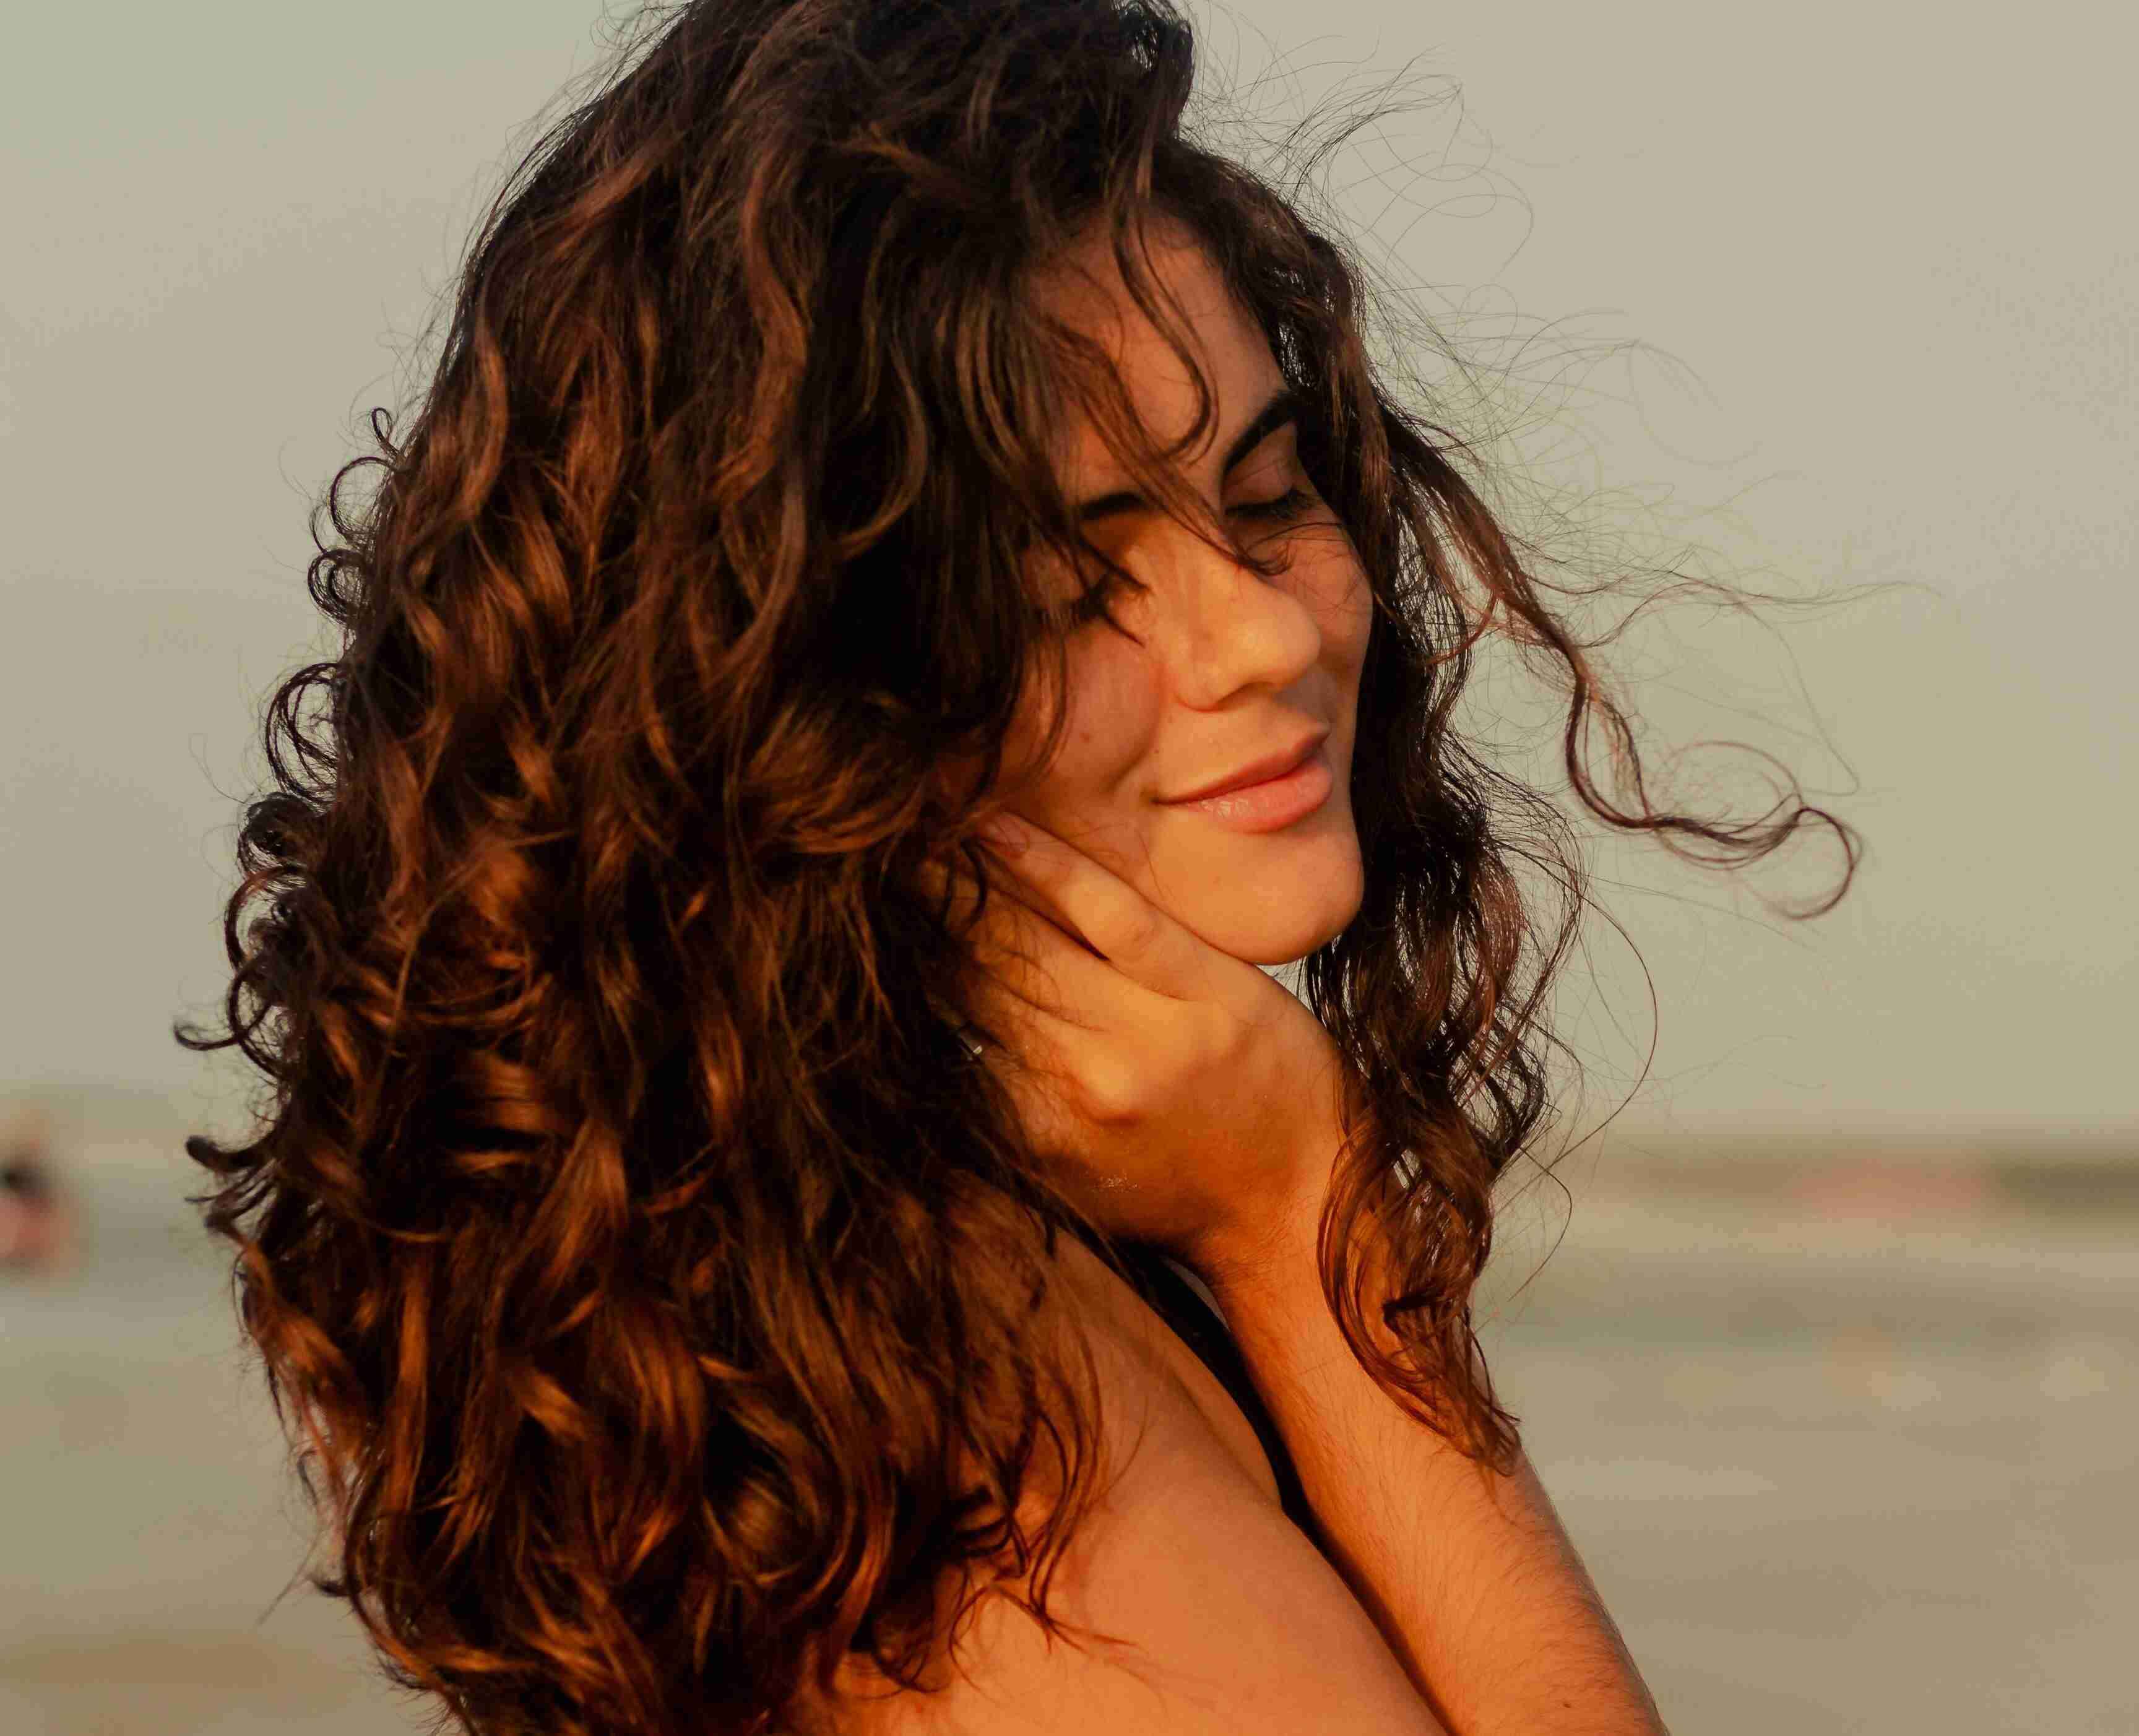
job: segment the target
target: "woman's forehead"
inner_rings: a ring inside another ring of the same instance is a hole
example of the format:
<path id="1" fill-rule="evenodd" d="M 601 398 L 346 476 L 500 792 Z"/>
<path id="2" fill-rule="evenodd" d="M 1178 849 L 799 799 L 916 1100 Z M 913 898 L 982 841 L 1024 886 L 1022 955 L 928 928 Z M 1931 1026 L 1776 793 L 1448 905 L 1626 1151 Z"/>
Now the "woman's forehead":
<path id="1" fill-rule="evenodd" d="M 1194 423 L 1197 406 L 1193 379 L 1158 329 L 1134 302 L 1104 241 L 1085 243 L 1071 262 L 1043 281 L 1040 304 L 1052 315 L 1095 342 L 1109 358 L 1144 430 L 1162 447 L 1186 436 Z M 1214 400 L 1212 422 L 1198 448 L 1185 455 L 1182 462 L 1194 469 L 1219 449 L 1227 431 L 1251 417 L 1282 381 L 1266 339 L 1200 245 L 1185 235 L 1152 245 L 1150 267 L 1161 290 L 1173 296 Z M 1126 469 L 1101 428 L 1073 393 L 1054 441 L 1064 485 L 1072 493 L 1089 491 L 1126 478 Z"/>

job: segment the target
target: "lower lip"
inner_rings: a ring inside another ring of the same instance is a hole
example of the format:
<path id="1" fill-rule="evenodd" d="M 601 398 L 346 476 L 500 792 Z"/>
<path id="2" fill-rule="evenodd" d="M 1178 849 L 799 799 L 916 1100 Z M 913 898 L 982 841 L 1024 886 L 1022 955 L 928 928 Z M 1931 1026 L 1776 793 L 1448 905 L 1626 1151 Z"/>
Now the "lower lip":
<path id="1" fill-rule="evenodd" d="M 1167 804 L 1203 815 L 1237 831 L 1251 834 L 1272 832 L 1292 824 L 1318 810 L 1328 799 L 1334 786 L 1334 774 L 1323 743 L 1319 745 L 1295 770 L 1280 776 L 1199 800 Z"/>

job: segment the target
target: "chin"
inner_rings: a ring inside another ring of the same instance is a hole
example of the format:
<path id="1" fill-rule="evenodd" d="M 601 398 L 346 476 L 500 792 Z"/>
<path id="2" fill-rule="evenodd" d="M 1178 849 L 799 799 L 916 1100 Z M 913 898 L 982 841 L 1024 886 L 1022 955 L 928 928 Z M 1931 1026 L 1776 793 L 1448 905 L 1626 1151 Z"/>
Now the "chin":
<path id="1" fill-rule="evenodd" d="M 1243 908 L 1208 911 L 1198 929 L 1206 942 L 1249 964 L 1276 967 L 1297 962 L 1341 933 L 1357 914 L 1363 896 L 1363 879 L 1355 855 L 1348 875 L 1334 869 L 1309 885 L 1295 882 L 1280 895 Z"/>
<path id="2" fill-rule="evenodd" d="M 1342 932 L 1347 920 L 1282 936 L 1260 936 L 1242 945 L 1221 946 L 1221 949 L 1247 963 L 1275 968 L 1297 962 Z"/>

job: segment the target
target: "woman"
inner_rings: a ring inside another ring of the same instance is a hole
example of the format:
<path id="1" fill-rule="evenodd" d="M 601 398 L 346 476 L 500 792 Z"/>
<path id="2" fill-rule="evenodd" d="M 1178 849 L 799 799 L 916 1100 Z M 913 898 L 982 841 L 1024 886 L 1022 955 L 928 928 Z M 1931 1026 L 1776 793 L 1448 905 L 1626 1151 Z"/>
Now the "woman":
<path id="1" fill-rule="evenodd" d="M 1347 257 L 1261 181 L 1187 136 L 1192 38 L 1165 0 L 732 0 L 683 6 L 529 156 L 471 252 L 435 377 L 410 428 L 337 477 L 311 587 L 346 643 L 278 695 L 267 731 L 277 786 L 249 810 L 230 918 L 228 1030 L 273 1088 L 250 1140 L 189 1147 L 221 1180 L 208 1220 L 237 1245 L 243 1316 L 311 1465 L 339 1560 L 329 1576 L 396 1668 L 473 1731 L 1653 1732 L 1657 1714 L 1525 1461 L 1471 1338 L 1466 1298 L 1490 1245 L 1492 1183 L 1547 1115 L 1539 998 L 1572 930 L 1541 931 L 1511 861 L 1570 863 L 1550 809 L 1471 756 L 1448 721 L 1478 636 L 1501 631 L 1565 672 L 1574 786 L 1605 820 L 1750 860 L 1824 815 L 1801 805 L 1740 825 L 1657 811 L 1620 712 L 1456 463 L 1468 454 L 1378 389 Z M 1304 1005 L 1256 966 L 1304 959 Z M 1600 721 L 1623 802 L 1590 774 Z"/>

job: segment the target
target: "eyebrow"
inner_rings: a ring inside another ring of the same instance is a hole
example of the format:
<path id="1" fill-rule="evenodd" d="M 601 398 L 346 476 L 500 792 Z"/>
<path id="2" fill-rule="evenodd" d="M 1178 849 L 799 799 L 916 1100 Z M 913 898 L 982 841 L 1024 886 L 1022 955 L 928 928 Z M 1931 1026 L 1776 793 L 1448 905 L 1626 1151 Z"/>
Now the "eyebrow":
<path id="1" fill-rule="evenodd" d="M 1278 387 L 1232 442 L 1225 453 L 1221 473 L 1229 473 L 1270 435 L 1296 420 L 1304 405 L 1300 394 L 1289 384 Z M 1115 491 L 1086 501 L 1076 508 L 1076 516 L 1080 524 L 1149 508 L 1149 501 L 1132 489 Z"/>

